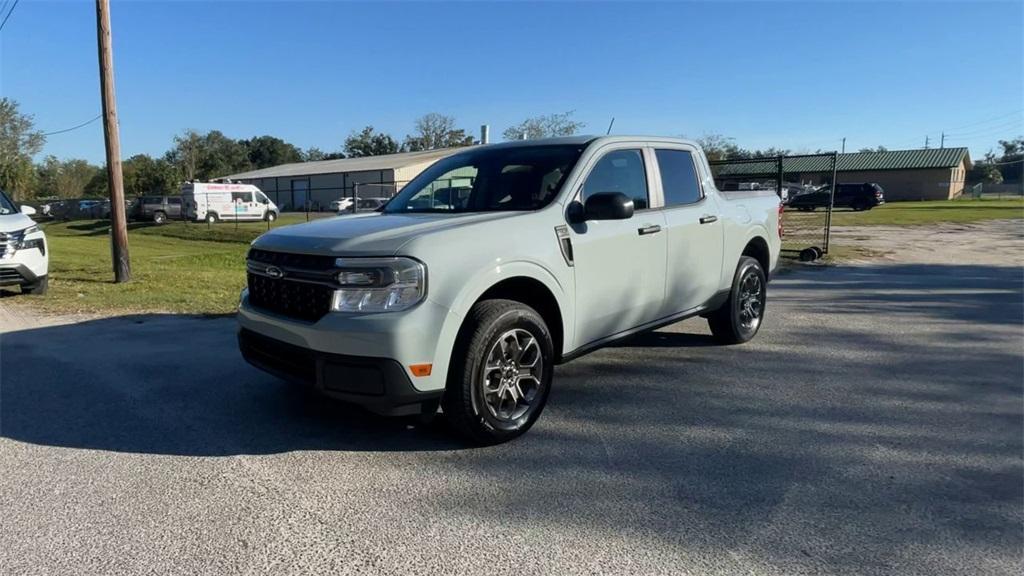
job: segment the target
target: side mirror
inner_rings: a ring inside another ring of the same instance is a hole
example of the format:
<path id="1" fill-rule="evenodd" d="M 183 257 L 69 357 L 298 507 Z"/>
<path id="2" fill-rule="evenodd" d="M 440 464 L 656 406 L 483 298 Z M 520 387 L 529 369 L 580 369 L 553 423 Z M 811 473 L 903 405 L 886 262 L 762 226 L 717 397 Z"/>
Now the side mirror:
<path id="1" fill-rule="evenodd" d="M 632 199 L 620 192 L 604 192 L 591 195 L 584 203 L 581 216 L 583 220 L 619 220 L 632 218 L 634 211 L 634 203 Z"/>
<path id="2" fill-rule="evenodd" d="M 21 205 L 20 212 L 28 216 L 34 216 L 37 212 L 35 208 L 29 205 Z"/>

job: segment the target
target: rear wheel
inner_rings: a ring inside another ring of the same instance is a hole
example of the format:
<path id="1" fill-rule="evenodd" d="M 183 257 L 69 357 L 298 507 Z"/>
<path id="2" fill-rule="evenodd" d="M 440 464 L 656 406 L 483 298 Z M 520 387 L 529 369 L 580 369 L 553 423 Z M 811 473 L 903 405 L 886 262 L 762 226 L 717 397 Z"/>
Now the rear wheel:
<path id="1" fill-rule="evenodd" d="M 752 257 L 742 256 L 738 265 L 729 297 L 726 303 L 708 317 L 709 326 L 714 337 L 720 342 L 726 344 L 736 344 L 748 341 L 756 335 L 763 320 L 766 300 L 766 276 L 759 262 Z"/>
<path id="2" fill-rule="evenodd" d="M 24 293 L 36 295 L 42 295 L 46 293 L 48 289 L 48 274 L 38 278 L 35 282 L 28 284 L 22 286 L 22 292 Z"/>
<path id="3" fill-rule="evenodd" d="M 216 213 L 210 212 L 208 212 L 205 218 L 205 221 L 210 224 L 216 223 L 218 220 Z"/>
<path id="4" fill-rule="evenodd" d="M 164 224 L 168 218 L 164 212 L 159 211 L 154 213 L 153 218 L 154 223 L 160 225 Z"/>
<path id="5" fill-rule="evenodd" d="M 453 352 L 443 403 L 445 417 L 455 430 L 477 444 L 495 444 L 511 440 L 526 432 L 539 418 L 549 394 L 553 371 L 553 345 L 550 333 L 544 321 L 536 311 L 521 303 L 508 300 L 487 300 L 474 305 Z"/>

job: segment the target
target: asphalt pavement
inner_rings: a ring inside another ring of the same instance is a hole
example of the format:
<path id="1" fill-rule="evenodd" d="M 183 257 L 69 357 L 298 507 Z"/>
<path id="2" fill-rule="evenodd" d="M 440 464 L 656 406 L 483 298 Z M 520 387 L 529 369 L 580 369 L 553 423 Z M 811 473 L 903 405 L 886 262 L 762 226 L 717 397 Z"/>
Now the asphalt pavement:
<path id="1" fill-rule="evenodd" d="M 1024 392 L 1024 275 L 1021 268 L 962 264 L 889 264 L 799 270 L 780 276 L 770 287 L 767 321 L 755 342 L 730 348 L 713 344 L 703 320 L 693 319 L 558 367 L 550 402 L 538 426 L 520 440 L 492 448 L 466 448 L 439 427 L 382 419 L 309 395 L 245 365 L 236 351 L 233 319 L 154 315 L 99 319 L 64 325 L 21 325 L 0 335 L 0 574 L 516 574 L 923 574 L 1019 574 L 1024 556 Z"/>

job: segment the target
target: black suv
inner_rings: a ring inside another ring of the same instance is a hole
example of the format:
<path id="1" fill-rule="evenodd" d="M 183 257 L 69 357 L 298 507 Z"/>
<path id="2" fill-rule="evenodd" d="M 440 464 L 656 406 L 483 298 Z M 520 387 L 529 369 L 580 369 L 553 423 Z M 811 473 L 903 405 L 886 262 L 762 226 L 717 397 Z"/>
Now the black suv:
<path id="1" fill-rule="evenodd" d="M 150 220 L 158 224 L 163 224 L 169 219 L 182 219 L 182 198 L 178 196 L 144 196 L 139 198 L 131 205 L 130 218 L 134 220 Z"/>
<path id="2" fill-rule="evenodd" d="M 848 207 L 858 211 L 869 210 L 884 203 L 884 191 L 878 183 L 840 183 L 833 202 L 833 207 Z M 827 186 L 816 191 L 798 195 L 789 199 L 787 206 L 804 211 L 812 211 L 820 207 L 828 207 L 831 189 Z"/>

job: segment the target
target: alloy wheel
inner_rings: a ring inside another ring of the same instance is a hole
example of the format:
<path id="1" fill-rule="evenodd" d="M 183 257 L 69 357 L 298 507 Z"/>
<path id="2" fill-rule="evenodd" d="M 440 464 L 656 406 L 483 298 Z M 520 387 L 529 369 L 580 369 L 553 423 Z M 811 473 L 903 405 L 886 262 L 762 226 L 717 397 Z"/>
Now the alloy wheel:
<path id="1" fill-rule="evenodd" d="M 519 328 L 505 331 L 492 346 L 486 357 L 481 376 L 483 401 L 490 416 L 503 426 L 517 427 L 523 424 L 543 401 L 543 356 L 539 342 L 529 331 Z"/>
<path id="2" fill-rule="evenodd" d="M 746 330 L 752 330 L 757 328 L 761 320 L 764 301 L 764 287 L 760 277 L 755 271 L 749 270 L 740 283 L 739 298 L 740 325 Z"/>

